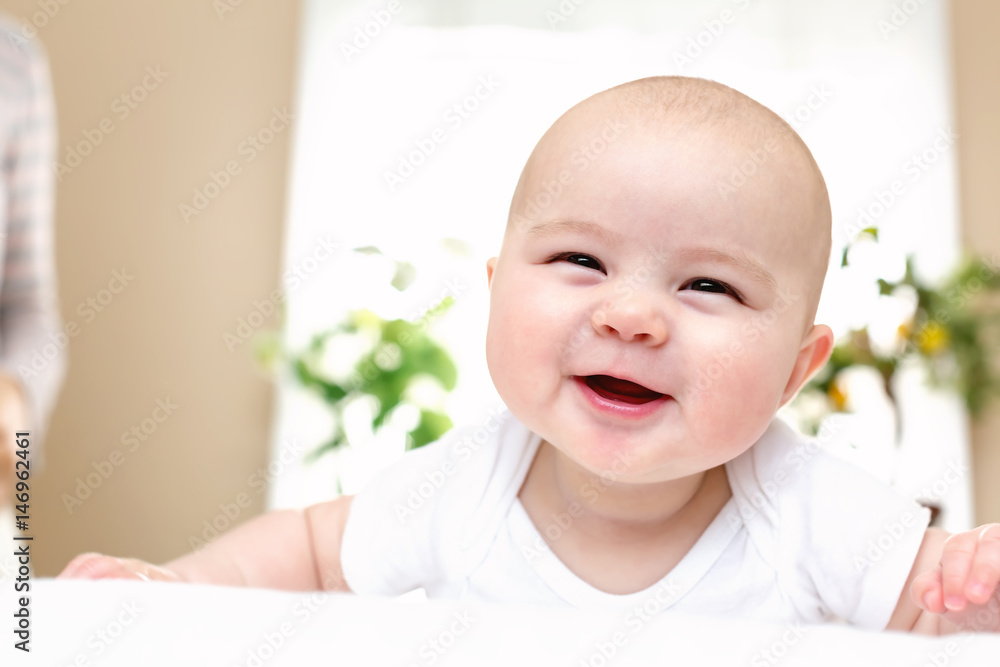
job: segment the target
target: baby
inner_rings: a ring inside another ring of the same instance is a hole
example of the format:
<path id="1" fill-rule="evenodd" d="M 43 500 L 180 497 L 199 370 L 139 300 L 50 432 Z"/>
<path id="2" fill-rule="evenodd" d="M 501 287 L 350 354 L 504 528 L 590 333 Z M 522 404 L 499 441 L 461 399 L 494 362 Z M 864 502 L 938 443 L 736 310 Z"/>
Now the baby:
<path id="1" fill-rule="evenodd" d="M 808 148 L 781 118 L 755 101 L 719 83 L 683 77 L 654 77 L 624 84 L 584 100 L 557 120 L 535 147 L 517 184 L 500 253 L 486 263 L 491 304 L 486 349 L 491 376 L 510 413 L 407 454 L 355 497 L 343 497 L 301 510 L 275 511 L 245 523 L 208 546 L 163 565 L 82 553 L 63 570 L 62 577 L 153 579 L 300 590 L 321 589 L 393 596 L 422 586 L 430 596 L 606 609 L 633 608 L 655 597 L 660 609 L 787 622 L 821 622 L 836 616 L 861 627 L 931 633 L 999 629 L 1000 523 L 952 535 L 928 527 L 927 511 L 798 435 L 774 415 L 827 360 L 834 342 L 830 327 L 813 324 L 830 253 L 832 215 L 824 180 Z"/>

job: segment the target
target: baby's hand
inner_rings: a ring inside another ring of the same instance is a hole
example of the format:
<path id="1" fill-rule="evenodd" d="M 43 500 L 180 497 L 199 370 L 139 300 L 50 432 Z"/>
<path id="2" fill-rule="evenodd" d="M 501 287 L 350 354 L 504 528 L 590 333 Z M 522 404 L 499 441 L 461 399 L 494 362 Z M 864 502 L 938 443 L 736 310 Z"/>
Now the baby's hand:
<path id="1" fill-rule="evenodd" d="M 147 581 L 153 580 L 178 582 L 185 581 L 182 577 L 174 571 L 136 559 L 111 557 L 96 553 L 83 553 L 74 558 L 56 578 L 107 579 L 135 579 Z"/>
<path id="2" fill-rule="evenodd" d="M 951 535 L 944 543 L 939 565 L 916 576 L 911 586 L 910 595 L 915 604 L 930 613 L 943 615 L 944 619 L 957 626 L 959 632 L 1000 632 L 1000 528 L 1000 524 L 988 524 L 970 531 Z"/>

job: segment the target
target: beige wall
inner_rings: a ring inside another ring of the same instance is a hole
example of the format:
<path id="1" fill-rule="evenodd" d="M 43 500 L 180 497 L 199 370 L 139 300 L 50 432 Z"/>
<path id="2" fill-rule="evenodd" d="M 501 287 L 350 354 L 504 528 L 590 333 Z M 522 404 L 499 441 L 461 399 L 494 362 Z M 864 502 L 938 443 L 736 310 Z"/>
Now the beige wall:
<path id="1" fill-rule="evenodd" d="M 959 134 L 959 170 L 962 225 L 965 244 L 976 255 L 1000 255 L 1000 86 L 1000 5 L 995 0 L 952 0 L 951 7 L 955 76 L 957 127 Z M 973 450 L 976 523 L 1000 522 L 1000 486 L 995 478 L 1000 466 L 1000 402 L 995 401 L 985 416 L 973 426 Z"/>
<path id="2" fill-rule="evenodd" d="M 39 576 L 53 575 L 79 551 L 94 550 L 161 561 L 188 550 L 188 537 L 243 492 L 250 492 L 254 504 L 241 512 L 240 521 L 261 510 L 265 499 L 247 486 L 247 477 L 265 461 L 272 409 L 270 382 L 255 367 L 248 344 L 230 353 L 222 337 L 279 283 L 290 130 L 285 129 L 250 162 L 240 143 L 269 124 L 273 108 L 293 110 L 299 2 L 243 2 L 220 19 L 211 1 L 139 2 L 132 0 L 92 0 L 65 4 L 38 32 L 50 55 L 59 119 L 60 157 L 108 118 L 115 128 L 59 185 L 57 207 L 57 256 L 63 317 L 82 327 L 71 345 L 69 373 L 47 442 L 47 471 L 34 479 L 32 514 L 35 533 L 34 565 Z M 242 170 L 202 214 L 185 223 L 178 208 L 232 159 Z M 121 451 L 121 465 L 70 515 L 61 499 L 115 450 Z M 108 285 L 114 270 L 124 268 L 135 280 L 90 322 L 76 308 Z M 122 434 L 152 416 L 158 400 L 169 400 L 180 407 L 131 452 L 121 441 Z M 142 84 L 149 66 L 167 76 L 153 88 L 127 117 L 116 99 Z M 40 8 L 35 0 L 4 0 L 1 8 L 16 17 L 29 17 Z M 264 327 L 278 326 L 273 316 Z"/>

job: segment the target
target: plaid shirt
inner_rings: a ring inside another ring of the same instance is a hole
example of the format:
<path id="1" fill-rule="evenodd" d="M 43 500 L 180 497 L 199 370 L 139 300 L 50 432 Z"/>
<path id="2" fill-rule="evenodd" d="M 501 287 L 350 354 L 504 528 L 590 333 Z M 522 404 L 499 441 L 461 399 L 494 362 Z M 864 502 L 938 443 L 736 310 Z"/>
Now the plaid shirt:
<path id="1" fill-rule="evenodd" d="M 25 390 L 31 423 L 34 458 L 41 464 L 38 447 L 65 373 L 68 339 L 63 332 L 58 306 L 53 242 L 54 174 L 52 168 L 56 146 L 55 117 L 47 58 L 37 41 L 24 39 L 20 25 L 0 16 L 0 202 L 0 372 L 17 379 Z"/>

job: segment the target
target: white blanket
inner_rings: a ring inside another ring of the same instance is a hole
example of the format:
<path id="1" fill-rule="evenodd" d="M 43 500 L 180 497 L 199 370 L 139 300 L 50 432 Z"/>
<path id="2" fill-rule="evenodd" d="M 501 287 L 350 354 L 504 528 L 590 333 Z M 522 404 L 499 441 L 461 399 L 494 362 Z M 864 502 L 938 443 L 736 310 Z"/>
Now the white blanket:
<path id="1" fill-rule="evenodd" d="M 641 624 L 624 622 L 622 615 L 598 615 L 571 610 L 442 602 L 407 602 L 339 594 L 299 593 L 180 584 L 42 579 L 32 581 L 30 604 L 30 655 L 13 649 L 12 590 L 4 590 L 1 665 L 90 666 L 200 665 L 256 667 L 284 665 L 388 665 L 402 667 L 436 665 L 521 665 L 614 667 L 632 665 L 734 665 L 755 667 L 888 666 L 1000 665 L 1000 635 L 970 635 L 930 638 L 893 633 L 869 633 L 842 626 L 788 626 L 755 622 L 711 619 L 664 612 Z"/>

